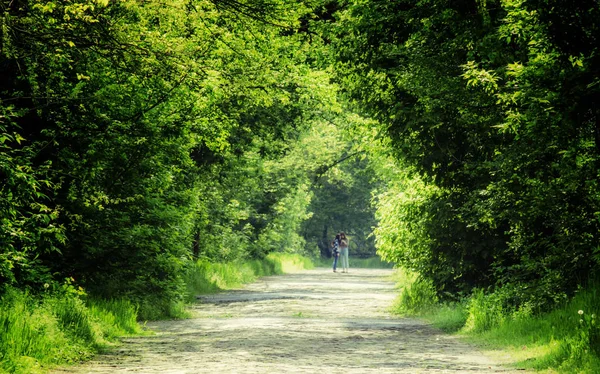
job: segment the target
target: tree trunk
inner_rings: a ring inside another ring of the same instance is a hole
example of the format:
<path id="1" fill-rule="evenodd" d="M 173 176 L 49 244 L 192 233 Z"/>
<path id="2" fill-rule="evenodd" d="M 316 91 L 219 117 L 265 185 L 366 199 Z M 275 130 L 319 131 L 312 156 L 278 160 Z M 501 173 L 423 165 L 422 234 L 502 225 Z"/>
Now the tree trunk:
<path id="1" fill-rule="evenodd" d="M 198 229 L 197 228 L 193 242 L 192 249 L 192 254 L 194 259 L 198 259 L 199 258 L 200 250 L 199 241 L 200 243 L 200 230 Z"/>

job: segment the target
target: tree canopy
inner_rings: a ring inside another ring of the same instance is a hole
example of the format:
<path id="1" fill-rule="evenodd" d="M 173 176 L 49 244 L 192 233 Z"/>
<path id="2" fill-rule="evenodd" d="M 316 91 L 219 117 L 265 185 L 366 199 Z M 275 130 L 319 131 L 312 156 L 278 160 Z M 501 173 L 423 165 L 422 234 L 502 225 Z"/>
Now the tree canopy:
<path id="1" fill-rule="evenodd" d="M 478 288 L 505 291 L 507 304 L 531 303 L 540 307 L 565 299 L 597 272 L 600 262 L 599 239 L 600 94 L 599 28 L 600 8 L 597 1 L 517 0 L 351 0 L 217 0 L 133 1 L 125 0 L 1 0 L 0 57 L 0 281 L 3 287 L 39 288 L 71 277 L 93 295 L 108 297 L 123 296 L 168 310 L 168 302 L 183 297 L 182 275 L 194 260 L 226 261 L 262 257 L 273 251 L 329 256 L 329 242 L 337 231 L 346 231 L 351 237 L 351 253 L 360 257 L 375 254 L 416 272 L 433 283 L 440 297 L 457 298 Z"/>
<path id="2" fill-rule="evenodd" d="M 508 290 L 510 303 L 530 302 L 541 305 L 564 299 L 598 269 L 598 180 L 599 144 L 598 81 L 598 2 L 571 2 L 506 0 L 498 1 L 372 1 L 339 2 L 342 9 L 326 27 L 336 60 L 336 75 L 348 97 L 362 113 L 378 120 L 401 170 L 391 177 L 390 189 L 380 198 L 378 238 L 379 251 L 384 257 L 415 270 L 435 283 L 440 295 L 458 295 L 476 287 Z"/>

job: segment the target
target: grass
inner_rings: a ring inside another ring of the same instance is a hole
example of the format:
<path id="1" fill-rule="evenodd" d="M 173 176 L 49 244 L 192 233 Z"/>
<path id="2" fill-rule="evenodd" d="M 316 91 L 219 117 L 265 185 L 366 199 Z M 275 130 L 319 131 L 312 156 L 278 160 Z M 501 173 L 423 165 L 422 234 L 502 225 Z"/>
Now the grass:
<path id="1" fill-rule="evenodd" d="M 127 300 L 105 300 L 86 297 L 82 292 L 68 282 L 54 292 L 43 295 L 34 295 L 14 289 L 9 289 L 0 300 L 0 374 L 12 373 L 21 374 L 41 374 L 56 366 L 72 363 L 87 359 L 97 352 L 114 346 L 119 337 L 144 333 L 137 320 L 172 316 L 187 317 L 186 305 L 183 300 L 173 302 L 164 300 L 144 301 L 150 305 L 137 305 Z M 266 259 L 222 264 L 201 261 L 194 264 L 186 275 L 188 299 L 192 300 L 197 293 L 209 293 L 238 286 L 255 280 L 261 276 L 290 272 L 313 267 L 312 261 L 302 256 L 290 254 L 270 254 Z"/>
<path id="2" fill-rule="evenodd" d="M 25 292 L 10 290 L 2 297 L 0 309 L 0 373 L 42 373 L 52 366 L 68 363 L 87 358 L 100 349 L 111 345 L 118 336 L 140 333 L 140 329 L 135 319 L 136 311 L 134 305 L 124 300 L 104 301 L 90 300 L 86 303 L 80 298 L 73 295 L 54 294 L 41 297 L 34 297 Z"/>
<path id="3" fill-rule="evenodd" d="M 258 278 L 262 276 L 273 275 L 293 272 L 304 269 L 309 269 L 314 267 L 313 263 L 309 258 L 294 254 L 272 253 L 262 260 L 252 260 L 224 263 L 214 263 L 200 260 L 193 264 L 186 275 L 187 301 L 191 302 L 195 300 L 196 295 L 213 293 L 237 287 L 241 285 L 253 282 Z"/>
<path id="4" fill-rule="evenodd" d="M 393 264 L 382 261 L 380 257 L 360 258 L 356 258 L 350 257 L 349 262 L 350 268 L 370 268 L 374 269 L 385 268 L 393 268 Z M 321 267 L 332 267 L 333 259 L 329 258 L 320 258 L 314 261 L 316 266 Z M 338 268 L 340 264 L 338 260 Z"/>
<path id="5" fill-rule="evenodd" d="M 564 305 L 550 312 L 538 315 L 507 315 L 495 325 L 486 330 L 475 333 L 466 333 L 470 340 L 493 349 L 506 349 L 514 359 L 514 365 L 520 368 L 526 368 L 540 370 L 553 370 L 560 373 L 600 373 L 600 328 L 597 315 L 600 310 L 600 296 L 597 291 L 598 287 L 592 287 L 578 293 L 573 299 Z"/>
<path id="6" fill-rule="evenodd" d="M 461 302 L 451 303 L 439 303 L 430 286 L 425 283 L 418 284 L 416 276 L 400 271 L 396 277 L 401 292 L 393 308 L 393 312 L 403 315 L 420 316 L 436 327 L 448 332 L 452 332 L 483 348 L 509 366 L 551 373 L 600 373 L 600 325 L 597 320 L 600 310 L 600 295 L 598 284 L 581 291 L 567 303 L 551 311 L 544 313 L 535 313 L 526 306 L 517 309 L 505 310 L 496 294 L 487 295 L 480 291 Z"/>

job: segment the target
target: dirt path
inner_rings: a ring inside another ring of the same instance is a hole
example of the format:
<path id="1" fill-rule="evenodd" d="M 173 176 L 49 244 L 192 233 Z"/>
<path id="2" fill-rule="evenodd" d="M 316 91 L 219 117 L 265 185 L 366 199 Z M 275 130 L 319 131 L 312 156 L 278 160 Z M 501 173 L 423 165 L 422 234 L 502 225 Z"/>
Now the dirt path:
<path id="1" fill-rule="evenodd" d="M 179 321 L 164 321 L 149 323 L 149 327 L 155 331 L 156 335 L 124 339 L 124 344 L 113 353 L 98 356 L 92 362 L 55 371 L 55 373 L 248 373 L 419 373 L 509 373 L 513 371 L 496 366 L 477 350 L 452 337 L 447 336 L 417 320 L 392 317 L 386 311 L 397 293 L 388 277 L 392 270 L 354 269 L 349 274 L 333 273 L 328 269 L 318 269 L 300 273 L 269 277 L 239 290 L 204 298 L 193 309 L 196 318 Z"/>

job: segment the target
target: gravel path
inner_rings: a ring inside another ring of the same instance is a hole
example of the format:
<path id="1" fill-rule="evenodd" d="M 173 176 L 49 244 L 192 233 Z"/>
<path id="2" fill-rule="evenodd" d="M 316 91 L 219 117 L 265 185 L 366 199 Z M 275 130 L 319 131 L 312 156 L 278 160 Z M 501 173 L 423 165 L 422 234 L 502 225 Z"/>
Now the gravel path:
<path id="1" fill-rule="evenodd" d="M 299 273 L 267 277 L 242 289 L 203 298 L 192 308 L 195 318 L 176 321 L 163 321 L 148 323 L 148 327 L 157 333 L 153 335 L 123 339 L 124 344 L 109 354 L 98 355 L 93 361 L 81 365 L 58 369 L 53 373 L 171 373 L 175 374 L 194 373 L 347 373 L 510 373 L 517 372 L 498 366 L 476 349 L 451 336 L 445 335 L 418 320 L 395 317 L 386 312 L 398 292 L 389 278 L 392 270 L 374 269 L 353 269 L 347 274 L 333 273 L 328 269 L 317 269 Z"/>

